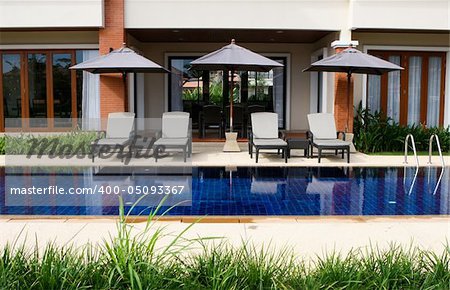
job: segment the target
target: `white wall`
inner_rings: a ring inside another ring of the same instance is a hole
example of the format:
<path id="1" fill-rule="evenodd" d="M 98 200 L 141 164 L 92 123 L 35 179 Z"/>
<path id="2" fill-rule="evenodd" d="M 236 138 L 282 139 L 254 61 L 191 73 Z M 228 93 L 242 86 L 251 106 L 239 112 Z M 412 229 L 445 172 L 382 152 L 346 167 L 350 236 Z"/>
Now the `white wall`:
<path id="1" fill-rule="evenodd" d="M 413 29 L 436 30 L 450 30 L 450 0 L 352 0 L 349 7 L 350 15 L 350 28 L 380 29 Z"/>
<path id="2" fill-rule="evenodd" d="M 225 28 L 294 29 L 333 30 L 340 30 L 342 23 L 346 23 L 346 13 L 348 6 L 348 0 L 294 0 L 286 1 L 264 0 L 183 0 L 125 0 L 125 28 Z"/>
<path id="3" fill-rule="evenodd" d="M 0 0 L 0 28 L 60 28 L 83 27 L 103 27 L 103 0 L 29 0 L 25 1 L 11 0 Z"/>

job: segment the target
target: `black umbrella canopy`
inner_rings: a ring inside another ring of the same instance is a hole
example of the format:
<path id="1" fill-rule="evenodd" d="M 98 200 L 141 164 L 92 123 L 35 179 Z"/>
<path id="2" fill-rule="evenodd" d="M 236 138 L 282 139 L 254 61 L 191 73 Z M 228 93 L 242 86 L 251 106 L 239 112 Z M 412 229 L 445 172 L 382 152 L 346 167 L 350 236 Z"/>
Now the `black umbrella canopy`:
<path id="1" fill-rule="evenodd" d="M 151 72 L 164 73 L 168 73 L 170 72 L 160 65 L 138 54 L 133 50 L 124 46 L 121 49 L 114 50 L 107 54 L 91 59 L 70 67 L 70 69 L 81 70 L 87 71 L 95 74 L 110 73 L 147 73 Z"/>
<path id="2" fill-rule="evenodd" d="M 283 65 L 279 63 L 247 49 L 235 44 L 235 40 L 232 39 L 231 43 L 217 50 L 195 60 L 191 62 L 191 68 L 198 70 L 214 70 L 231 71 L 231 75 L 232 77 L 235 71 L 253 71 L 266 72 L 277 67 L 283 67 Z M 233 131 L 233 76 L 230 83 L 230 132 Z"/>
<path id="3" fill-rule="evenodd" d="M 365 53 L 353 48 L 347 48 L 341 52 L 313 63 L 311 66 L 303 71 L 335 72 L 340 72 L 350 74 L 356 73 L 367 74 L 381 75 L 384 73 L 397 70 L 403 70 L 403 68 L 395 64 Z"/>
<path id="4" fill-rule="evenodd" d="M 235 71 L 269 71 L 274 68 L 279 67 L 283 67 L 283 65 L 275 61 L 235 44 L 235 40 L 233 39 L 230 44 L 195 60 L 191 62 L 192 68 L 198 70 L 212 70 Z"/>
<path id="5" fill-rule="evenodd" d="M 168 70 L 156 63 L 140 55 L 133 50 L 127 47 L 126 47 L 125 42 L 122 47 L 107 54 L 91 59 L 70 67 L 70 69 L 87 71 L 94 74 L 113 73 L 121 73 L 124 85 L 124 89 L 127 85 L 127 73 L 169 73 Z M 137 112 L 137 107 L 136 100 L 134 100 L 134 111 Z M 128 98 L 127 89 L 125 89 L 125 99 L 126 101 Z"/>
<path id="6" fill-rule="evenodd" d="M 350 91 L 351 75 L 354 73 L 380 75 L 392 71 L 403 70 L 403 68 L 397 65 L 368 54 L 360 52 L 359 50 L 352 48 L 347 48 L 341 52 L 313 63 L 309 68 L 302 70 L 304 71 L 315 72 L 328 72 L 347 73 L 347 93 L 348 107 L 352 109 L 353 103 Z M 347 113 L 347 121 L 346 132 L 351 121 Z"/>

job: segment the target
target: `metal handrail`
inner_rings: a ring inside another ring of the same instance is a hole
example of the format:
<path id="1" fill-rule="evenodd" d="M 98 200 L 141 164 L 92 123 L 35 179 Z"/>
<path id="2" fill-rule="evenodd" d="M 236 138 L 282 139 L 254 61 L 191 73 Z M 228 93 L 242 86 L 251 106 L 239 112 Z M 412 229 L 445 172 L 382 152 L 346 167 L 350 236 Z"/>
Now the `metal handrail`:
<path id="1" fill-rule="evenodd" d="M 405 143 L 404 158 L 404 164 L 408 164 L 407 157 L 408 159 L 408 141 L 411 139 L 412 146 L 414 155 L 416 162 L 416 166 L 419 166 L 419 162 L 416 149 L 414 138 L 412 134 L 408 134 L 405 139 Z"/>
<path id="2" fill-rule="evenodd" d="M 432 156 L 432 150 L 433 140 L 436 140 L 437 148 L 438 146 L 438 151 L 441 161 L 442 168 L 443 167 L 445 167 L 445 164 L 441 149 L 441 147 L 438 135 L 434 134 L 430 136 L 429 143 L 429 153 L 428 164 L 432 164 L 431 158 Z"/>

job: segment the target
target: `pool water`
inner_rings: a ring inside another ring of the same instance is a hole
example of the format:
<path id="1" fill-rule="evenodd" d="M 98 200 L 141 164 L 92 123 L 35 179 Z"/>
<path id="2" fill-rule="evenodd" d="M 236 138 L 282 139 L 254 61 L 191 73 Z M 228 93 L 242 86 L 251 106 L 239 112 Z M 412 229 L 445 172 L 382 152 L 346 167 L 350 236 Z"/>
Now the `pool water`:
<path id="1" fill-rule="evenodd" d="M 150 185 L 172 178 L 169 184 L 188 184 L 185 195 L 179 195 L 169 203 L 162 207 L 160 213 L 174 205 L 166 215 L 199 216 L 346 216 L 448 215 L 450 211 L 450 168 L 377 168 L 346 167 L 342 168 L 312 167 L 239 167 L 235 168 L 213 167 L 201 167 L 187 168 L 168 174 L 165 170 L 126 167 L 114 168 L 71 168 L 67 167 L 41 170 L 26 168 L 0 169 L 0 215 L 118 215 L 120 194 L 103 196 L 95 195 L 79 195 L 62 198 L 58 196 L 9 196 L 9 188 L 16 183 L 22 186 L 46 185 L 51 184 L 64 188 L 73 186 L 78 187 L 91 187 L 95 184 L 127 184 L 127 186 Z M 153 200 L 149 203 L 138 201 L 139 196 L 124 194 L 125 211 L 132 209 L 131 215 L 145 215 L 154 209 L 157 203 Z"/>

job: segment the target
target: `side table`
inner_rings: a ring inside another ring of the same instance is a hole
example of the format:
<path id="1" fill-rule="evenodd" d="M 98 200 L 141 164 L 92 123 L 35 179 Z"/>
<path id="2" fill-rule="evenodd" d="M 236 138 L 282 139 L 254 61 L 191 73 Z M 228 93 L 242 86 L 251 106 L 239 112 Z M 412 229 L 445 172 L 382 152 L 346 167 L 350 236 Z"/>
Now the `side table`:
<path id="1" fill-rule="evenodd" d="M 291 149 L 303 149 L 304 151 L 304 157 L 310 158 L 310 146 L 311 148 L 310 140 L 308 139 L 306 131 L 302 131 L 298 130 L 292 131 L 288 130 L 282 132 L 282 139 L 284 139 L 288 144 L 287 156 L 290 158 L 290 153 Z"/>

